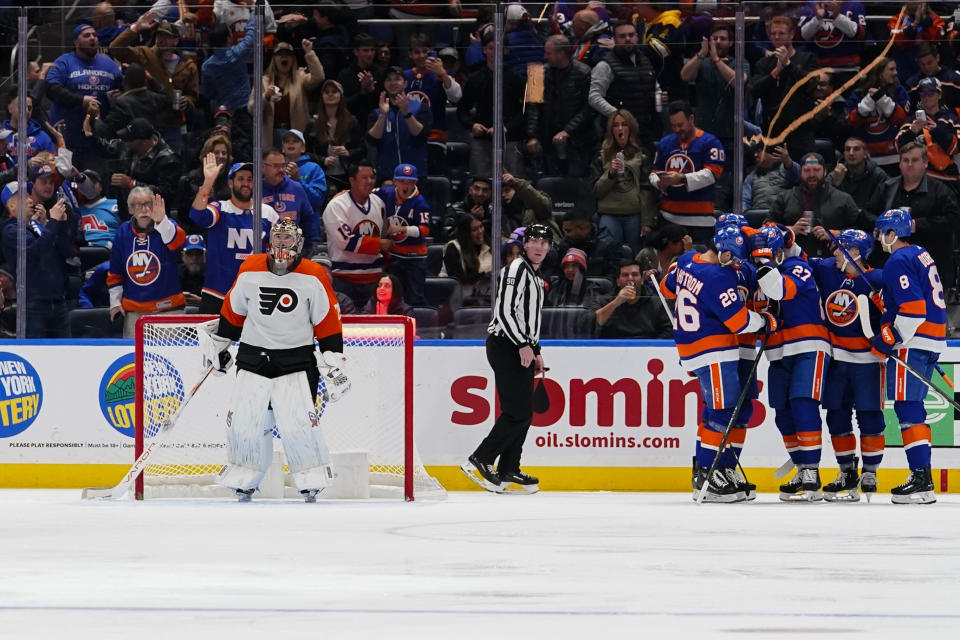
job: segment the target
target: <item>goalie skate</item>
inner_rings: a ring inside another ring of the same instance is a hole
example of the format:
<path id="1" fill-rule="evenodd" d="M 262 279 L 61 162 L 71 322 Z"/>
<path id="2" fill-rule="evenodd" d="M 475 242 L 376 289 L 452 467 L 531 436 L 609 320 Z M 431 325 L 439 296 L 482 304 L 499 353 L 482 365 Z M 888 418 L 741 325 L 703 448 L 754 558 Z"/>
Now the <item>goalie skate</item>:
<path id="1" fill-rule="evenodd" d="M 538 492 L 539 488 L 538 479 L 522 472 L 518 471 L 499 474 L 499 478 L 501 483 L 496 492 L 507 494 L 532 494 Z"/>
<path id="2" fill-rule="evenodd" d="M 834 481 L 823 486 L 823 499 L 830 502 L 858 502 L 860 498 L 858 489 L 860 485 L 856 467 L 848 470 L 840 470 L 837 475 Z"/>
<path id="3" fill-rule="evenodd" d="M 789 482 L 780 486 L 780 500 L 786 502 L 813 502 L 822 500 L 823 496 L 820 490 L 819 469 L 800 469 Z"/>
<path id="4" fill-rule="evenodd" d="M 500 481 L 496 473 L 492 468 L 492 465 L 482 463 L 472 454 L 469 459 L 461 465 L 461 471 L 469 478 L 484 490 L 496 493 L 498 493 L 500 488 Z"/>

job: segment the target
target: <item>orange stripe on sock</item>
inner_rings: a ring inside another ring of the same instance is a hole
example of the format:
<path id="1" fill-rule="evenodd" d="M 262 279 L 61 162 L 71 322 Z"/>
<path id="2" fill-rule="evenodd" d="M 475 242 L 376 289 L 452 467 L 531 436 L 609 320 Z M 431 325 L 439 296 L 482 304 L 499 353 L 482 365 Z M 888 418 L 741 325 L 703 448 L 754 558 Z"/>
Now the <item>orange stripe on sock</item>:
<path id="1" fill-rule="evenodd" d="M 856 451 L 856 437 L 852 434 L 848 435 L 838 436 L 832 436 L 831 439 L 834 450 L 837 453 L 852 453 Z"/>
<path id="2" fill-rule="evenodd" d="M 930 427 L 924 424 L 919 425 L 914 425 L 902 430 L 903 443 L 905 447 L 917 443 L 925 443 L 929 444 L 931 437 L 931 431 Z"/>
<path id="3" fill-rule="evenodd" d="M 701 446 L 703 446 L 717 451 L 723 438 L 723 434 L 718 432 L 707 429 L 704 429 L 701 433 Z"/>
<path id="4" fill-rule="evenodd" d="M 882 453 L 885 447 L 885 436 L 881 434 L 882 435 L 865 435 L 861 436 L 861 450 L 864 455 Z"/>
<path id="5" fill-rule="evenodd" d="M 732 445 L 742 446 L 744 444 L 747 430 L 743 428 L 734 427 L 731 429 L 731 433 L 728 442 Z"/>
<path id="6" fill-rule="evenodd" d="M 797 437 L 801 446 L 822 446 L 822 433 L 819 431 L 807 431 L 809 432 L 798 431 Z"/>
<path id="7" fill-rule="evenodd" d="M 795 449 L 799 446 L 799 441 L 796 435 L 783 435 L 782 438 L 785 446 L 788 451 Z"/>

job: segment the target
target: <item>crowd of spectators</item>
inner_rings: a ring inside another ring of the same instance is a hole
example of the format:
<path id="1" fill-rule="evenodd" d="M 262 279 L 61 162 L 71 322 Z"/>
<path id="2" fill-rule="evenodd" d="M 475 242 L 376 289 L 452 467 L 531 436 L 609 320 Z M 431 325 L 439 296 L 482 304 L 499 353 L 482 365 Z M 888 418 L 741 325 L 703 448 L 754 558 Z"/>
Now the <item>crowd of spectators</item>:
<path id="1" fill-rule="evenodd" d="M 72 318 L 74 309 L 108 309 L 107 336 L 143 313 L 180 313 L 188 306 L 215 313 L 238 260 L 258 247 L 250 222 L 252 184 L 261 180 L 265 227 L 275 218 L 291 217 L 304 229 L 304 254 L 329 268 L 343 308 L 364 313 L 402 313 L 445 328 L 457 337 L 458 309 L 489 309 L 494 255 L 506 264 L 520 250 L 523 227 L 539 221 L 553 227 L 557 241 L 543 268 L 548 308 L 566 308 L 557 327 L 545 321 L 547 337 L 669 337 L 670 322 L 650 283 L 679 255 L 710 240 L 715 217 L 739 200 L 750 222 L 813 220 L 800 243 L 812 256 L 830 252 L 825 229 L 860 228 L 871 232 L 874 218 L 888 208 L 908 205 L 917 224 L 915 240 L 932 251 L 949 301 L 956 304 L 960 217 L 960 9 L 955 2 L 778 1 L 743 4 L 748 18 L 743 60 L 735 60 L 734 2 L 567 2 L 505 6 L 502 87 L 495 87 L 495 39 L 489 3 L 348 0 L 266 6 L 262 42 L 248 0 L 98 2 L 74 14 L 61 48 L 44 38 L 30 63 L 25 85 L 9 76 L 3 84 L 0 167 L 4 219 L 0 231 L 0 336 L 13 334 L 16 278 L 25 277 L 28 337 L 63 337 L 97 332 Z M 500 237 L 493 237 L 493 96 L 499 90 L 503 119 Z M 27 274 L 17 274 L 20 203 L 24 202 Z M 18 158 L 20 92 L 27 96 L 26 158 Z M 60 9 L 31 9 L 36 29 L 59 22 Z M 260 134 L 263 176 L 253 176 L 254 135 Z M 252 78 L 253 52 L 264 50 L 264 75 Z M 19 190 L 16 179 L 18 162 L 27 161 L 29 183 Z M 736 146 L 743 146 L 742 182 L 734 182 Z M 735 111 L 736 85 L 744 87 L 744 111 Z M 3 34 L 0 47 L 16 42 L 15 32 Z M 736 122 L 743 121 L 745 140 L 736 140 Z M 0 32 L 14 24 L 9 15 L 0 18 Z M 254 118 L 257 91 L 263 111 Z"/>

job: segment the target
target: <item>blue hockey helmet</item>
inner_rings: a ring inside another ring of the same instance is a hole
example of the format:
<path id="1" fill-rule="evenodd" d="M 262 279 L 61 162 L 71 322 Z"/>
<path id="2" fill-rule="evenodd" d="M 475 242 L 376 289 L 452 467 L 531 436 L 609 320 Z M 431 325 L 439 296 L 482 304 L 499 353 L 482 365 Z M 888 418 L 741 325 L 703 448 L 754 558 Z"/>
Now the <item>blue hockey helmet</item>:
<path id="1" fill-rule="evenodd" d="M 731 212 L 721 213 L 717 218 L 715 224 L 715 233 L 721 229 L 729 226 L 733 226 L 739 229 L 744 226 L 750 226 L 747 220 L 743 215 Z"/>
<path id="2" fill-rule="evenodd" d="M 728 226 L 717 230 L 713 238 L 713 243 L 718 254 L 728 250 L 737 260 L 745 260 L 747 253 L 747 248 L 745 239 L 738 227 Z"/>
<path id="3" fill-rule="evenodd" d="M 785 242 L 784 235 L 780 228 L 774 224 L 765 224 L 758 230 L 763 239 L 764 246 L 770 249 L 774 254 L 779 250 L 785 249 Z"/>
<path id="4" fill-rule="evenodd" d="M 905 208 L 889 209 L 879 216 L 875 223 L 875 233 L 881 238 L 886 235 L 889 231 L 893 231 L 899 238 L 905 238 L 911 235 L 912 218 L 908 209 Z"/>
<path id="5" fill-rule="evenodd" d="M 869 257 L 873 247 L 873 238 L 865 232 L 859 229 L 845 229 L 837 235 L 837 241 L 843 248 L 849 250 L 855 248 L 859 251 L 859 255 L 860 259 L 865 260 Z"/>

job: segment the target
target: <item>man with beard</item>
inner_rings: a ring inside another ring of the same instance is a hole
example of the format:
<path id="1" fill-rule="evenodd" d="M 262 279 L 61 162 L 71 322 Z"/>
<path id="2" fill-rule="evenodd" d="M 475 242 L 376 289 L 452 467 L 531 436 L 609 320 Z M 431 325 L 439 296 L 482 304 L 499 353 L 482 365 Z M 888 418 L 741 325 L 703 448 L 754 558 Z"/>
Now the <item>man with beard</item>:
<path id="1" fill-rule="evenodd" d="M 231 192 L 231 200 L 209 202 L 210 194 L 220 170 L 214 153 L 208 153 L 203 162 L 204 181 L 191 206 L 190 217 L 197 225 L 207 229 L 208 248 L 206 277 L 201 296 L 200 314 L 216 314 L 220 312 L 224 297 L 235 280 L 241 263 L 249 255 L 264 250 L 264 243 L 272 224 L 278 220 L 277 212 L 268 204 L 261 204 L 261 228 L 256 235 L 253 229 L 252 197 L 253 189 L 253 167 L 251 163 L 235 163 L 228 172 L 228 182 Z"/>
<path id="2" fill-rule="evenodd" d="M 796 243 L 811 257 L 823 258 L 832 256 L 831 242 L 825 229 L 837 229 L 854 228 L 858 226 L 859 210 L 851 196 L 825 182 L 826 172 L 823 157 L 816 153 L 807 153 L 801 160 L 801 184 L 778 195 L 770 209 L 770 220 L 793 227 L 803 218 L 796 231 L 800 234 Z M 812 235 L 807 235 L 812 229 Z"/>
<path id="3" fill-rule="evenodd" d="M 850 137 L 843 144 L 843 160 L 839 162 L 827 178 L 827 183 L 850 195 L 860 210 L 866 225 L 857 225 L 864 229 L 869 229 L 873 223 L 865 213 L 871 200 L 876 192 L 882 189 L 883 184 L 888 180 L 889 176 L 870 158 L 865 141 L 856 137 Z"/>
<path id="4" fill-rule="evenodd" d="M 180 128 L 186 111 L 195 107 L 199 91 L 199 72 L 193 59 L 180 54 L 177 49 L 180 39 L 179 28 L 165 20 L 157 21 L 155 12 L 148 11 L 129 29 L 118 35 L 110 46 L 110 53 L 120 62 L 126 64 L 134 62 L 141 64 L 147 72 L 165 91 L 167 98 L 165 107 L 154 115 L 154 119 L 164 139 L 176 153 L 183 153 L 183 139 Z M 140 34 L 155 31 L 154 46 L 131 46 Z"/>
<path id="5" fill-rule="evenodd" d="M 469 215 L 482 222 L 487 229 L 492 229 L 491 214 L 490 210 L 492 191 L 492 184 L 489 178 L 481 176 L 474 176 L 467 188 L 467 193 L 463 201 L 450 204 L 443 221 L 443 237 L 449 240 L 454 238 L 458 218 L 464 215 Z M 514 228 L 505 224 L 501 227 L 507 235 Z"/>
<path id="6" fill-rule="evenodd" d="M 133 218 L 121 224 L 112 248 L 107 280 L 110 299 L 110 318 L 114 321 L 119 314 L 123 316 L 123 337 L 133 338 L 136 322 L 141 316 L 149 314 L 163 314 L 180 310 L 186 305 L 176 267 L 178 251 L 185 241 L 185 232 L 167 216 L 163 198 L 149 187 L 139 186 L 131 189 L 127 205 Z"/>
<path id="7" fill-rule="evenodd" d="M 588 103 L 605 119 L 619 108 L 627 109 L 636 119 L 638 124 L 638 138 L 646 150 L 654 149 L 661 130 L 654 103 L 657 77 L 663 61 L 652 56 L 646 50 L 639 47 L 637 29 L 632 23 L 624 22 L 614 25 L 614 49 L 592 69 Z"/>
<path id="8" fill-rule="evenodd" d="M 122 71 L 114 60 L 98 52 L 99 43 L 94 27 L 84 23 L 73 29 L 74 51 L 59 56 L 46 76 L 47 94 L 53 103 L 50 113 L 50 121 L 55 123 L 62 120 L 64 124 L 64 136 L 66 145 L 74 154 L 74 164 L 84 169 L 102 170 L 104 164 L 96 150 L 92 140 L 88 140 L 83 133 L 82 124 L 88 108 L 94 104 L 100 107 L 100 113 L 105 117 L 109 111 L 108 92 L 122 87 Z"/>

